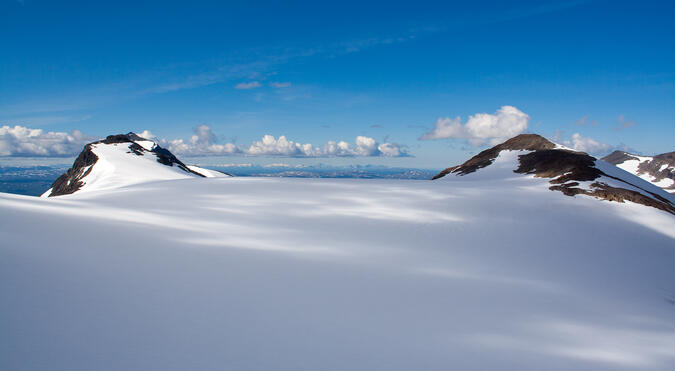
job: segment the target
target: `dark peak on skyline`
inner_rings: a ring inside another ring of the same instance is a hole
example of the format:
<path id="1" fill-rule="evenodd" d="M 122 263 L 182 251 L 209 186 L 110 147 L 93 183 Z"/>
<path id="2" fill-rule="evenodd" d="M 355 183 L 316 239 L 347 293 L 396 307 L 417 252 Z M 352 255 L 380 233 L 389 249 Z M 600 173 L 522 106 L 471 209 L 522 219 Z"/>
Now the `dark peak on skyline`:
<path id="1" fill-rule="evenodd" d="M 88 144 L 102 143 L 107 144 L 124 143 L 128 142 L 145 141 L 152 141 L 148 139 L 139 136 L 133 132 L 130 132 L 126 134 L 122 134 L 108 135 L 105 139 L 90 143 Z"/>
<path id="2" fill-rule="evenodd" d="M 618 150 L 614 151 L 608 155 L 602 158 L 601 159 L 606 162 L 616 165 L 624 162 L 630 160 L 638 160 L 638 158 L 631 154 L 627 152 Z"/>
<path id="3" fill-rule="evenodd" d="M 479 169 L 490 165 L 502 150 L 527 150 L 532 151 L 539 150 L 552 149 L 556 147 L 556 144 L 537 134 L 521 134 L 491 148 L 485 150 L 474 156 L 463 164 L 447 168 L 432 178 L 432 180 L 442 177 L 450 173 L 454 173 L 458 175 L 464 175 L 474 172 Z"/>

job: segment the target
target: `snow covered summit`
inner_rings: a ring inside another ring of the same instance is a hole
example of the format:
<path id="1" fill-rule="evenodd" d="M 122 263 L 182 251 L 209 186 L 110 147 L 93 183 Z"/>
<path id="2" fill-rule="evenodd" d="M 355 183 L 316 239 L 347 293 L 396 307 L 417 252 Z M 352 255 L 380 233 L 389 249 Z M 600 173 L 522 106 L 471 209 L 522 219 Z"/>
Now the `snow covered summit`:
<path id="1" fill-rule="evenodd" d="M 550 178 L 549 189 L 553 191 L 559 191 L 569 196 L 580 194 L 611 201 L 623 202 L 628 201 L 657 208 L 675 215 L 675 197 L 649 182 L 639 177 L 585 153 L 572 150 L 556 144 L 536 134 L 521 134 L 489 149 L 483 151 L 462 164 L 445 169 L 433 178 L 455 179 L 459 176 L 468 176 L 473 180 L 480 178 L 488 178 L 492 180 L 504 180 L 516 174 L 530 175 L 539 178 Z"/>
<path id="2" fill-rule="evenodd" d="M 169 151 L 161 147 L 152 141 L 141 137 L 132 132 L 126 134 L 110 135 L 105 139 L 87 144 L 75 161 L 72 167 L 55 181 L 50 189 L 44 193 L 41 197 L 50 197 L 95 190 L 110 189 L 149 181 L 177 179 L 197 177 L 214 177 L 229 176 L 228 174 L 186 165 Z"/>
<path id="3" fill-rule="evenodd" d="M 657 186 L 662 188 L 671 193 L 675 193 L 675 151 L 654 156 L 642 156 L 620 151 L 614 151 L 609 155 L 602 158 L 602 160 L 615 165 Z"/>

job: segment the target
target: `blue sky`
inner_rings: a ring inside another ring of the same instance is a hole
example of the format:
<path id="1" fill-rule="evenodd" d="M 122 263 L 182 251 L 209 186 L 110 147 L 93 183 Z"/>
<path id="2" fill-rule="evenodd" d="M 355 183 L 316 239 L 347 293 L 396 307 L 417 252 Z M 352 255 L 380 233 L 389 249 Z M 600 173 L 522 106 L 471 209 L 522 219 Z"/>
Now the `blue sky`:
<path id="1" fill-rule="evenodd" d="M 223 155 L 251 163 L 251 156 L 289 155 L 296 161 L 382 164 L 396 166 L 441 167 L 456 163 L 515 132 L 533 132 L 596 154 L 622 147 L 650 155 L 675 150 L 675 5 L 669 1 L 433 2 L 391 3 L 351 2 L 289 2 L 229 3 L 213 1 L 117 2 L 0 0 L 0 126 L 42 130 L 38 135 L 18 134 L 14 129 L 0 132 L 0 155 L 65 155 L 88 139 L 120 132 L 148 130 L 167 146 L 185 155 Z M 348 142 L 349 151 L 337 152 L 324 149 L 328 142 Z M 265 135 L 274 137 L 271 145 L 251 146 Z M 313 144 L 313 152 L 298 151 L 294 144 Z M 517 116 L 500 115 L 504 106 L 516 109 Z M 277 143 L 282 134 L 291 145 Z"/>

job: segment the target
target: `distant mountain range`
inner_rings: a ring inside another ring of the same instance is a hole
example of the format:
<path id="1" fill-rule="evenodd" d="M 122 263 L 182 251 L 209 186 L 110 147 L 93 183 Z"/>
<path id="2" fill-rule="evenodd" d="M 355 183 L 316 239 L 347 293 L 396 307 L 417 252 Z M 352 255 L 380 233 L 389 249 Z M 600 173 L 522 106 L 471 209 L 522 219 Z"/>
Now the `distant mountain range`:
<path id="1" fill-rule="evenodd" d="M 549 189 L 569 196 L 584 195 L 611 201 L 623 202 L 628 201 L 657 208 L 675 215 L 675 197 L 657 186 L 664 186 L 673 190 L 673 167 L 675 152 L 652 157 L 637 156 L 621 152 L 615 152 L 601 160 L 582 152 L 572 150 L 534 134 L 522 134 L 481 152 L 462 164 L 445 169 L 431 179 L 455 179 L 466 176 L 472 179 L 479 178 L 502 182 L 515 174 L 532 175 L 536 178 L 549 178 Z M 60 176 L 42 196 L 49 197 L 99 190 L 117 188 L 150 181 L 210 177 L 226 177 L 231 175 L 226 173 L 185 164 L 170 152 L 151 141 L 132 133 L 109 136 L 105 139 L 87 144 L 70 169 Z M 301 169 L 288 169 L 276 175 L 308 177 Z"/>

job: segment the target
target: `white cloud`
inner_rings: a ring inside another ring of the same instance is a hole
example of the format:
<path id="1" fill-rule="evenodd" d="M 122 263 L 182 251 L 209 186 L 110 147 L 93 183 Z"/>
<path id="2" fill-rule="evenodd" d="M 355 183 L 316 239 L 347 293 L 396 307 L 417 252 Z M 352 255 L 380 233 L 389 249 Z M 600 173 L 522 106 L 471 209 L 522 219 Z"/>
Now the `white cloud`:
<path id="1" fill-rule="evenodd" d="M 277 88 L 284 88 L 292 86 L 290 82 L 273 82 L 269 84 L 271 85 L 270 86 Z"/>
<path id="2" fill-rule="evenodd" d="M 267 134 L 257 141 L 253 141 L 250 145 L 240 147 L 232 143 L 216 144 L 216 137 L 212 132 L 210 126 L 202 125 L 194 129 L 195 133 L 190 140 L 177 139 L 169 141 L 163 140 L 158 143 L 176 154 L 183 155 L 215 155 L 242 154 L 250 156 L 277 156 L 300 157 L 340 157 L 363 156 L 378 156 L 399 157 L 410 156 L 399 144 L 389 142 L 379 143 L 373 138 L 362 136 L 357 136 L 353 144 L 342 141 L 329 141 L 322 146 L 316 146 L 312 144 L 296 142 L 282 135 L 278 137 Z"/>
<path id="3" fill-rule="evenodd" d="M 601 143 L 591 138 L 582 136 L 578 133 L 574 133 L 571 137 L 571 141 L 565 141 L 564 144 L 569 147 L 575 150 L 580 151 L 586 152 L 592 154 L 599 154 L 607 152 L 613 147 L 607 144 Z"/>
<path id="4" fill-rule="evenodd" d="M 373 138 L 362 136 L 357 136 L 353 144 L 342 141 L 329 141 L 322 146 L 315 146 L 309 143 L 300 143 L 289 139 L 285 136 L 275 137 L 271 135 L 264 135 L 261 140 L 252 142 L 249 146 L 238 146 L 232 142 L 218 143 L 217 137 L 208 125 L 199 125 L 193 129 L 194 133 L 188 140 L 180 139 L 167 140 L 157 138 L 153 133 L 147 130 L 138 133 L 139 136 L 153 141 L 177 155 L 194 156 L 221 155 L 276 156 L 301 157 L 339 157 L 362 156 L 378 156 L 399 157 L 410 156 L 399 144 L 389 142 L 379 143 Z M 1 126 L 0 131 L 0 156 L 62 156 L 75 155 L 81 151 L 84 145 L 96 139 L 76 130 L 69 134 L 56 132 L 45 133 L 40 129 L 32 129 L 20 126 Z"/>
<path id="5" fill-rule="evenodd" d="M 378 150 L 378 145 L 376 141 L 372 138 L 363 136 L 357 136 L 355 141 L 356 145 L 355 152 L 357 155 L 366 156 L 372 156 L 377 154 Z"/>
<path id="6" fill-rule="evenodd" d="M 188 141 L 181 139 L 169 140 L 158 140 L 159 144 L 175 154 L 194 155 L 204 155 L 233 154 L 241 152 L 234 143 L 216 144 L 217 138 L 208 125 L 199 125 L 193 129 L 194 133 Z"/>
<path id="7" fill-rule="evenodd" d="M 400 157 L 409 156 L 407 152 L 401 148 L 401 146 L 395 143 L 384 143 L 380 144 L 372 138 L 363 136 L 357 136 L 353 146 L 345 141 L 330 141 L 321 147 L 294 142 L 283 136 L 276 138 L 270 135 L 265 135 L 261 141 L 257 141 L 251 144 L 248 149 L 243 152 L 249 155 L 276 155 L 302 157 L 320 157 L 377 156 Z"/>
<path id="8" fill-rule="evenodd" d="M 311 156 L 315 155 L 315 148 L 310 144 L 306 144 L 296 143 L 288 139 L 283 135 L 278 138 L 268 134 L 263 136 L 262 140 L 253 142 L 246 151 L 246 154 L 253 155 L 271 155 L 294 156 L 302 155 L 307 156 Z"/>
<path id="9" fill-rule="evenodd" d="M 60 132 L 45 132 L 40 129 L 32 129 L 21 126 L 2 126 L 0 129 L 0 156 L 67 156 L 76 154 L 80 152 L 85 144 L 94 140 L 95 138 L 85 135 L 80 130 L 75 130 L 70 133 Z"/>
<path id="10" fill-rule="evenodd" d="M 402 156 L 401 155 L 401 150 L 399 146 L 393 143 L 384 143 L 378 146 L 378 150 L 380 151 L 383 156 L 396 157 Z"/>
<path id="11" fill-rule="evenodd" d="M 497 144 L 524 132 L 528 127 L 530 117 L 523 112 L 512 106 L 503 106 L 494 114 L 480 113 L 470 116 L 466 123 L 462 125 L 460 116 L 454 119 L 447 117 L 438 119 L 433 130 L 426 133 L 418 139 L 422 140 L 442 139 L 453 138 L 465 139 L 472 145 L 481 145 L 487 142 L 492 145 Z"/>
<path id="12" fill-rule="evenodd" d="M 142 130 L 144 131 L 138 133 L 136 134 L 142 138 L 143 138 L 154 141 L 158 139 L 157 138 L 153 133 L 148 130 Z"/>
<path id="13" fill-rule="evenodd" d="M 235 86 L 235 89 L 244 90 L 252 89 L 261 87 L 262 85 L 257 81 L 251 81 L 253 82 L 248 82 L 244 83 L 244 82 L 236 84 Z"/>

